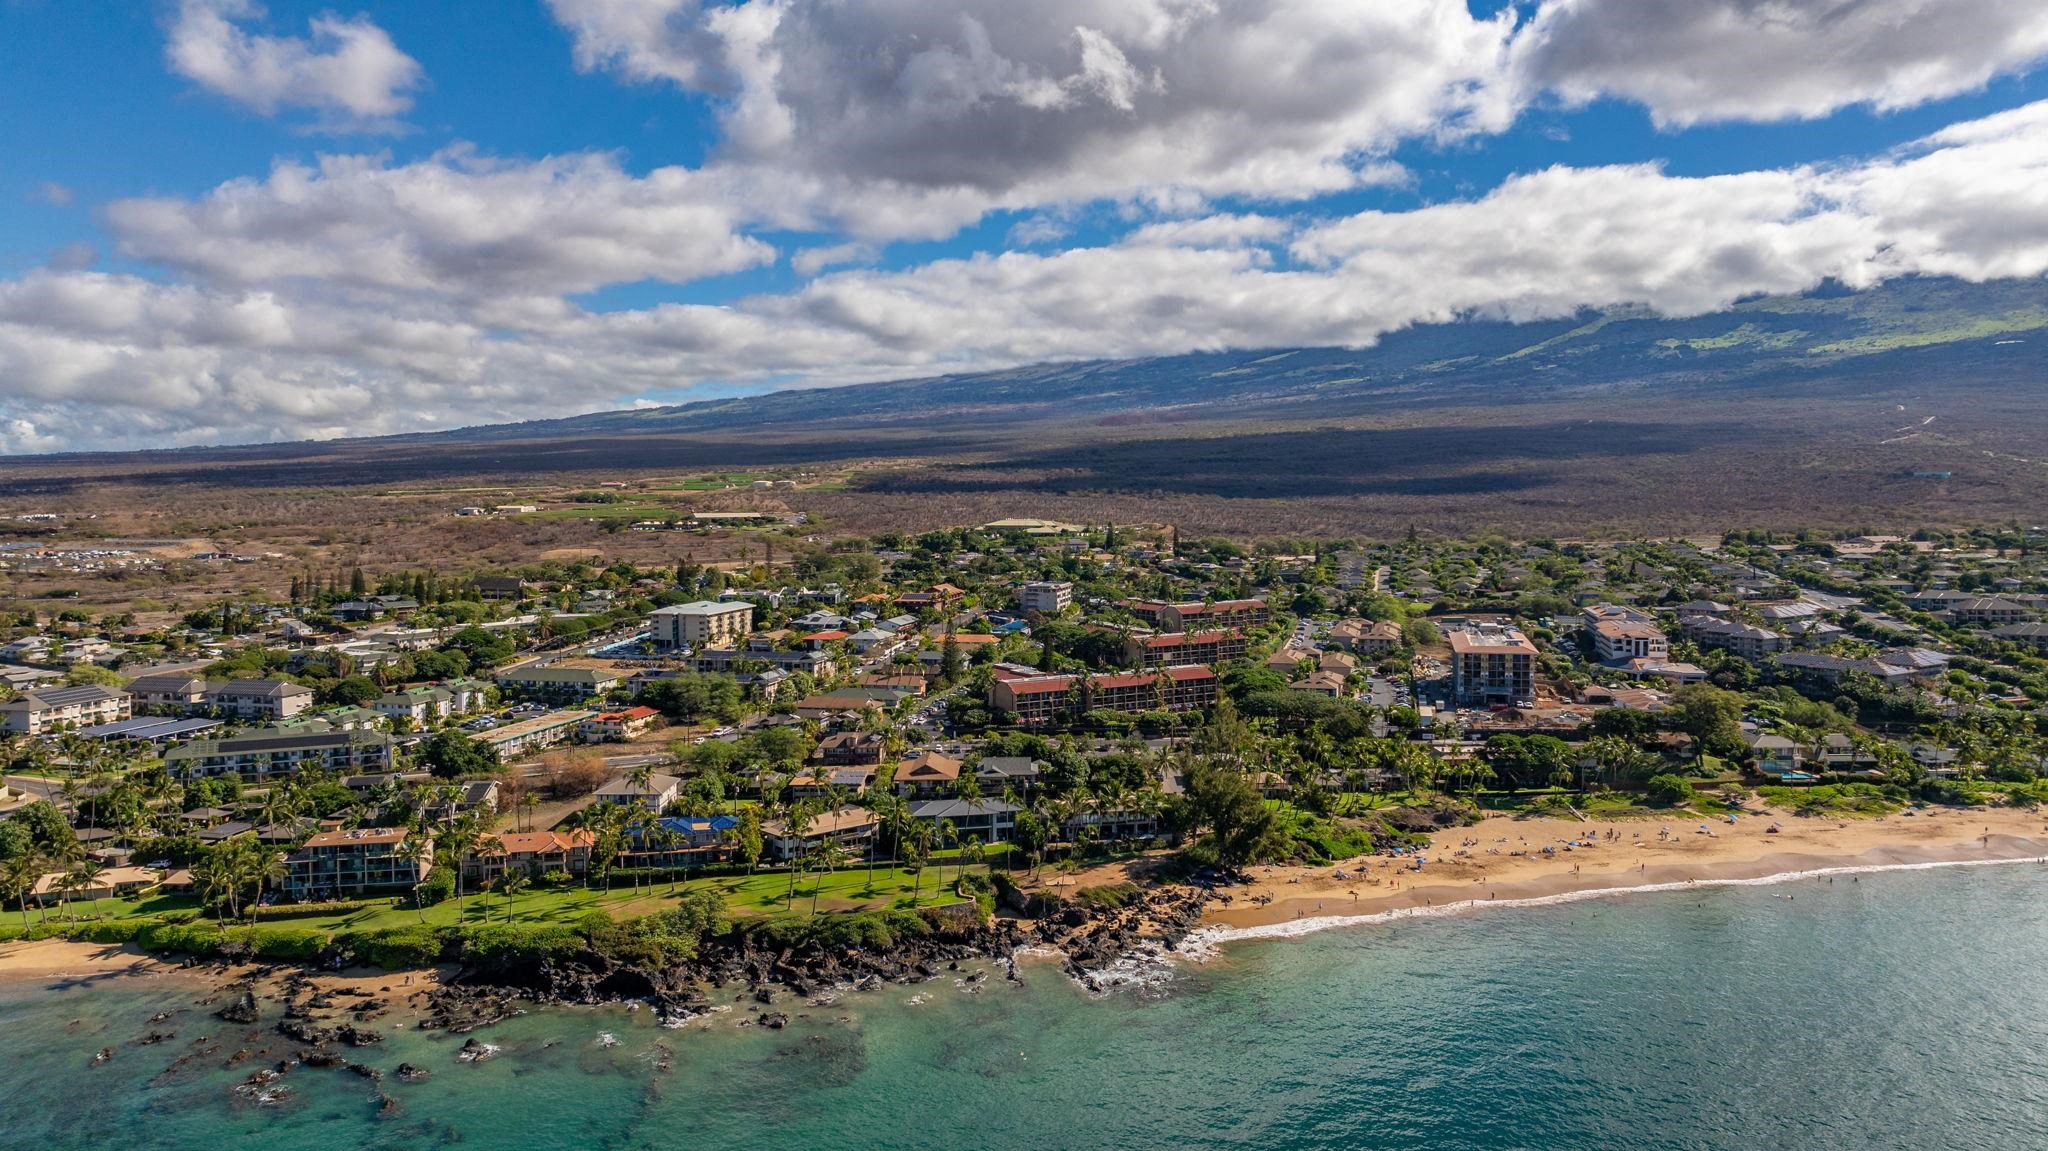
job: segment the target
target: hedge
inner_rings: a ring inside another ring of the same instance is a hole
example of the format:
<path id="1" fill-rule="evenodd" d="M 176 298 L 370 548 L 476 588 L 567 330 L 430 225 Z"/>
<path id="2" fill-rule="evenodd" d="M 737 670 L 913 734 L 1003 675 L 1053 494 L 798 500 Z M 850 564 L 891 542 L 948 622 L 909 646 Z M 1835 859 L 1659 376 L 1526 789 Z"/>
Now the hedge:
<path id="1" fill-rule="evenodd" d="M 444 937 L 438 929 L 424 925 L 410 925 L 373 932 L 348 932 L 335 937 L 334 946 L 349 953 L 359 962 L 388 970 L 404 970 L 432 965 L 441 959 L 444 949 Z"/>
<path id="2" fill-rule="evenodd" d="M 256 957 L 273 961 L 302 963 L 317 960 L 327 946 L 328 934 L 322 931 L 300 928 L 259 927 L 248 929 L 246 934 L 237 933 Z"/>
<path id="3" fill-rule="evenodd" d="M 387 898 L 351 900 L 265 906 L 257 911 L 258 918 L 264 921 L 293 918 L 350 914 L 364 910 L 384 910 L 392 907 L 392 901 Z"/>
<path id="4" fill-rule="evenodd" d="M 133 941 L 147 950 L 185 953 L 207 956 L 219 954 L 227 942 L 227 934 L 217 927 L 201 923 L 187 924 L 149 923 L 136 933 Z"/>

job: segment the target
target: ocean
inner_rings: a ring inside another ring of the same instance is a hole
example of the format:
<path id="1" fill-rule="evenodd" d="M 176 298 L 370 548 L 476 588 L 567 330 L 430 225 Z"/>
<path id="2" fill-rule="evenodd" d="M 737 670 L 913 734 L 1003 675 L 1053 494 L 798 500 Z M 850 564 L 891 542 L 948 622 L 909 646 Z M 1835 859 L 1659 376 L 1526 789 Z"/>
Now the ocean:
<path id="1" fill-rule="evenodd" d="M 1026 966 L 1023 984 L 952 977 L 791 1010 L 786 1031 L 736 1026 L 742 1008 L 673 1031 L 628 1008 L 539 1010 L 477 1034 L 498 1049 L 487 1062 L 459 1062 L 460 1036 L 402 1031 L 353 1055 L 387 1074 L 380 1083 L 340 1070 L 294 1068 L 277 1096 L 236 1089 L 256 1065 L 222 1066 L 249 1033 L 212 1018 L 185 982 L 126 979 L 68 988 L 0 985 L 0 1147 L 49 1149 L 410 1148 L 628 1149 L 1276 1149 L 1925 1149 L 2036 1151 L 2048 1141 L 2048 869 L 2029 864 L 1847 875 L 1512 907 L 1229 943 L 1209 959 L 1160 970 L 1148 983 L 1093 997 L 1047 966 Z M 404 1060 L 429 1069 L 428 1080 L 403 1084 L 388 1073 Z"/>

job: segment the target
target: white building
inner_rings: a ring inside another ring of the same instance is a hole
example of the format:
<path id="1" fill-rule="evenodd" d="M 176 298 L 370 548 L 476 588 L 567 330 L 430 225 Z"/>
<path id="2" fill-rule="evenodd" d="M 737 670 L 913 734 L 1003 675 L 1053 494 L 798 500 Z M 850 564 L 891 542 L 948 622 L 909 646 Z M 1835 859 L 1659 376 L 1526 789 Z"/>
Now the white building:
<path id="1" fill-rule="evenodd" d="M 1019 590 L 1018 596 L 1020 607 L 1024 610 L 1050 615 L 1057 615 L 1072 604 L 1074 584 L 1064 581 L 1032 581 L 1024 584 Z"/>
<path id="2" fill-rule="evenodd" d="M 752 631 L 754 605 L 743 601 L 698 601 L 655 609 L 650 616 L 651 631 L 656 644 L 670 648 L 734 645 Z"/>

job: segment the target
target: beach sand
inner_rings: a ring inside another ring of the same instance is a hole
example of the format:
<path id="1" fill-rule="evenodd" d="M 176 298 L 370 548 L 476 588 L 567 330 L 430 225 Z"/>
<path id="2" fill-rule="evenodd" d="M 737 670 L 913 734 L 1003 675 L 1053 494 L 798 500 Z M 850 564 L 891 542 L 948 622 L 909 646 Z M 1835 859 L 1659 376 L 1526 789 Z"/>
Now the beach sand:
<path id="1" fill-rule="evenodd" d="M 55 988 L 89 985 L 120 979 L 174 979 L 190 982 L 193 986 L 218 990 L 249 980 L 261 1000 L 280 998 L 285 979 L 300 969 L 280 964 L 185 963 L 152 955 L 132 945 L 49 940 L 0 943 L 0 984 L 17 983 L 38 984 Z M 439 983 L 446 971 L 434 969 L 390 972 L 372 968 L 353 968 L 335 972 L 305 972 L 309 994 L 337 991 L 381 998 L 410 1011 L 409 1020 L 421 1015 L 422 997 Z"/>
<path id="2" fill-rule="evenodd" d="M 1588 820 L 1493 816 L 1471 826 L 1437 832 L 1418 872 L 1413 857 L 1370 857 L 1326 867 L 1254 867 L 1250 884 L 1228 891 L 1229 903 L 1213 903 L 1204 921 L 1217 928 L 1247 928 L 1483 901 L 1542 899 L 1579 893 L 1688 883 L 1745 880 L 1828 869 L 2042 858 L 2048 855 L 2048 815 L 2016 809 L 1924 811 L 1875 819 L 1812 819 L 1759 809 L 1728 823 L 1722 817 L 1676 816 L 1662 820 Z"/>

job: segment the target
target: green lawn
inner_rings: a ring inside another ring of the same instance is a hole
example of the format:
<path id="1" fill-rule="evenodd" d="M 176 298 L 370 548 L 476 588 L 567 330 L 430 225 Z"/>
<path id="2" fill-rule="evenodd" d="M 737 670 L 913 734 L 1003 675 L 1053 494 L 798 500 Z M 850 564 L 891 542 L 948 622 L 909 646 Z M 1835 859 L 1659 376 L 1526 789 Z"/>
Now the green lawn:
<path id="1" fill-rule="evenodd" d="M 817 891 L 819 912 L 869 910 L 910 903 L 916 887 L 916 906 L 942 906 L 962 901 L 951 891 L 957 868 L 950 858 L 933 862 L 920 881 L 907 870 L 877 866 L 871 879 L 866 867 L 842 869 L 821 877 L 807 873 L 798 880 L 789 907 L 790 877 L 787 871 L 763 871 L 754 875 L 688 879 L 678 884 L 665 881 L 634 887 L 630 881 L 616 880 L 611 891 L 583 887 L 525 891 L 512 897 L 474 892 L 420 911 L 405 900 L 342 914 L 293 917 L 288 907 L 275 909 L 279 914 L 260 915 L 258 921 L 325 931 L 377 930 L 420 923 L 440 926 L 497 921 L 570 923 L 596 910 L 621 918 L 651 914 L 673 906 L 679 893 L 708 888 L 721 892 L 735 916 L 809 915 L 813 891 Z M 67 908 L 29 909 L 28 921 L 149 916 L 198 909 L 199 901 L 190 895 L 161 895 L 74 902 Z M 0 914 L 0 922 L 20 924 L 19 912 Z"/>

